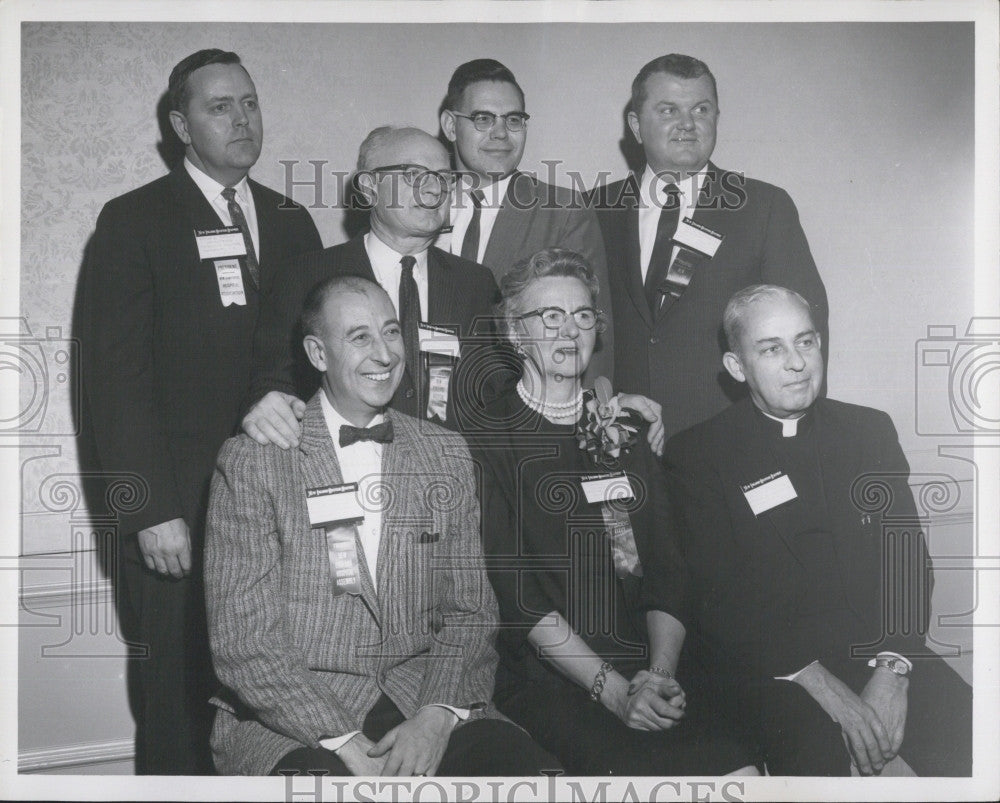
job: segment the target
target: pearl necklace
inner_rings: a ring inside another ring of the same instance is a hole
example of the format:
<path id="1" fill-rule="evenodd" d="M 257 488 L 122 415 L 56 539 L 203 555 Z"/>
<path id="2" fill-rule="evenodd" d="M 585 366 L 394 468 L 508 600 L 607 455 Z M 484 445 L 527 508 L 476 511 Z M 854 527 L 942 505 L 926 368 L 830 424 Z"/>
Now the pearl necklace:
<path id="1" fill-rule="evenodd" d="M 564 403 L 549 403 L 531 396 L 523 384 L 523 379 L 519 379 L 516 386 L 519 397 L 528 408 L 548 418 L 567 419 L 571 418 L 575 421 L 581 415 L 583 402 L 582 389 L 575 400 Z"/>

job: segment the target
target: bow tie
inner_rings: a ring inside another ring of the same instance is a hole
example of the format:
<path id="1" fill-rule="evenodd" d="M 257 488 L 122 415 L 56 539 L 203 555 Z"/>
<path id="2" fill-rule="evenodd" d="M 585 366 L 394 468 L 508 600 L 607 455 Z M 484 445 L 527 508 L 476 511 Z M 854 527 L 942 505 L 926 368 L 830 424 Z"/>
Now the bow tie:
<path id="1" fill-rule="evenodd" d="M 381 443 L 391 443 L 394 436 L 392 422 L 387 420 L 382 423 L 369 428 L 360 428 L 349 425 L 341 425 L 339 433 L 339 446 L 345 447 L 360 441 L 373 441 Z"/>

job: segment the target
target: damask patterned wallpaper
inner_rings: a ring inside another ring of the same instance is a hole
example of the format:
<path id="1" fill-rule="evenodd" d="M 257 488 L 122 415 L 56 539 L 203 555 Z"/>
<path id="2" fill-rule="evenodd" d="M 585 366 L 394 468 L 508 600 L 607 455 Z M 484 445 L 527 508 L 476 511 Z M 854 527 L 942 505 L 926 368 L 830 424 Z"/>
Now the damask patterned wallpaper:
<path id="1" fill-rule="evenodd" d="M 831 395 L 890 410 L 909 454 L 934 451 L 914 434 L 913 349 L 929 324 L 965 325 L 972 307 L 971 189 L 973 170 L 972 26 L 961 24 L 769 24 L 485 25 L 170 23 L 24 23 L 22 27 L 21 314 L 35 341 L 23 341 L 22 423 L 28 435 L 21 462 L 24 551 L 70 550 L 72 526 L 79 516 L 73 389 L 72 325 L 77 273 L 97 216 L 103 203 L 166 172 L 157 108 L 173 64 L 198 48 L 219 47 L 239 52 L 259 88 L 266 138 L 254 177 L 309 206 L 327 246 L 346 239 L 335 172 L 349 173 L 365 132 L 385 122 L 409 123 L 437 132 L 437 113 L 451 72 L 460 62 L 487 54 L 509 64 L 523 85 L 532 119 L 523 167 L 547 177 L 547 162 L 561 159 L 555 179 L 567 185 L 566 169 L 579 170 L 590 187 L 600 171 L 617 178 L 625 172 L 623 114 L 631 77 L 652 56 L 676 50 L 707 60 L 719 80 L 722 115 L 714 162 L 784 186 L 795 200 L 831 299 Z M 925 190 L 936 184 L 950 188 L 944 205 Z M 320 187 L 312 185 L 312 161 L 319 164 Z M 7 336 L 19 321 L 4 321 Z M 905 316 L 894 299 L 906 299 Z M 291 175 L 282 161 L 295 161 Z"/>

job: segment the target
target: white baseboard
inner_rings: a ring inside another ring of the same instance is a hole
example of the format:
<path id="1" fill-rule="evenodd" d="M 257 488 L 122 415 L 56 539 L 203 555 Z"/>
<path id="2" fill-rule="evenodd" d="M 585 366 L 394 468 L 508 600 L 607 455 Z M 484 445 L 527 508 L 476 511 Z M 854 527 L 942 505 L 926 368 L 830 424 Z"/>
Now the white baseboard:
<path id="1" fill-rule="evenodd" d="M 132 761 L 134 757 L 134 739 L 122 739 L 24 751 L 18 753 L 18 773 L 41 773 L 55 771 L 67 768 L 78 768 L 116 762 Z"/>

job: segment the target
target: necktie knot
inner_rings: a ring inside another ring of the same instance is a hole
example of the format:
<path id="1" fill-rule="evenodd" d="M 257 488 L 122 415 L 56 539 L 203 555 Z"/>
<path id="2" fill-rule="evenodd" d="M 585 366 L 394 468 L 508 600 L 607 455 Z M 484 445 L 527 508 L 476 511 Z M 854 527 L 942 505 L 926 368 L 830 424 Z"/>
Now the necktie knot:
<path id="1" fill-rule="evenodd" d="M 665 186 L 663 190 L 665 196 L 663 209 L 673 210 L 680 207 L 681 193 L 677 185 L 672 183 Z"/>
<path id="2" fill-rule="evenodd" d="M 412 274 L 413 269 L 416 263 L 415 257 L 411 255 L 406 255 L 401 258 L 400 262 L 404 272 L 408 272 Z"/>
<path id="3" fill-rule="evenodd" d="M 355 427 L 347 424 L 341 425 L 339 432 L 339 446 L 346 447 L 360 441 L 371 441 L 385 444 L 393 441 L 394 435 L 392 423 L 389 419 L 380 424 L 370 427 Z"/>
<path id="4" fill-rule="evenodd" d="M 236 192 L 235 187 L 225 187 L 220 193 L 227 202 L 232 202 L 235 200 Z"/>
<path id="5" fill-rule="evenodd" d="M 471 199 L 474 206 L 476 209 L 480 209 L 485 199 L 485 195 L 482 190 L 478 189 L 474 189 L 470 194 Z"/>

